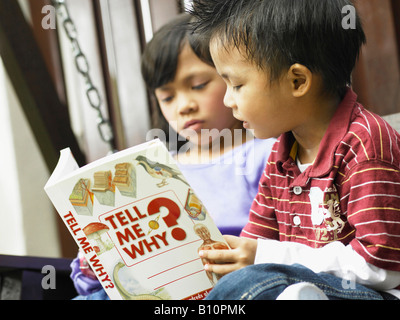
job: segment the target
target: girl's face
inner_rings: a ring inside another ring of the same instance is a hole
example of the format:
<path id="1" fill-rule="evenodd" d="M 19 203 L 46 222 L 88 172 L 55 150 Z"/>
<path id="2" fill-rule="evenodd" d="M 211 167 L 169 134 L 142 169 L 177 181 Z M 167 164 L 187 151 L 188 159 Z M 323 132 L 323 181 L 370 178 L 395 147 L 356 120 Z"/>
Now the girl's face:
<path id="1" fill-rule="evenodd" d="M 178 58 L 175 80 L 160 87 L 155 90 L 155 94 L 163 114 L 174 130 L 180 135 L 196 145 L 209 145 L 214 140 L 220 137 L 223 129 L 230 129 L 241 128 L 241 122 L 234 118 L 231 109 L 225 107 L 223 100 L 226 90 L 226 85 L 222 78 L 218 75 L 215 69 L 200 60 L 191 49 L 190 45 L 185 44 Z"/>

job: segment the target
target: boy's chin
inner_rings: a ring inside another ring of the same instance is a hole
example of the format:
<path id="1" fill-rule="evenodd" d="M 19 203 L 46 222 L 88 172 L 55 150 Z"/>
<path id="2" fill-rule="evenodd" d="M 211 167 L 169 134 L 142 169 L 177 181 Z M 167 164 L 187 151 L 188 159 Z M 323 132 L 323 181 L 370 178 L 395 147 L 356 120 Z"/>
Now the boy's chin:
<path id="1" fill-rule="evenodd" d="M 276 135 L 271 134 L 273 133 L 266 132 L 262 132 L 255 130 L 251 130 L 255 138 L 260 139 L 266 139 L 275 138 L 279 137 L 280 134 Z"/>

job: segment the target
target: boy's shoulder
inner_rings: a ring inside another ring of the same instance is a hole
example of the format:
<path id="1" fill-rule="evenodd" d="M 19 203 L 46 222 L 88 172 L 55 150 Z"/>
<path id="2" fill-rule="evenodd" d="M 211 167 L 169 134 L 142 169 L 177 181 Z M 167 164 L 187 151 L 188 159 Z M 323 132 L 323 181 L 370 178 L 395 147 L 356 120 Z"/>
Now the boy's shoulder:
<path id="1" fill-rule="evenodd" d="M 400 164 L 400 134 L 393 128 L 381 117 L 365 108 L 357 100 L 357 95 L 349 88 L 348 92 L 340 104 L 320 144 L 319 152 L 314 162 L 312 171 L 315 176 L 323 175 L 331 170 L 333 166 L 344 165 L 347 171 L 355 165 L 369 161 L 379 161 L 399 168 Z M 278 171 L 282 171 L 282 167 L 285 162 L 289 165 L 294 160 L 291 154 L 295 140 L 291 133 L 285 133 L 279 137 L 272 149 L 271 156 L 268 163 L 277 167 Z"/>
<path id="2" fill-rule="evenodd" d="M 393 128 L 381 117 L 365 108 L 357 102 L 354 107 L 347 132 L 341 141 L 341 148 L 347 150 L 356 157 L 358 162 L 369 161 L 382 161 L 393 165 L 399 168 L 400 160 L 400 134 Z"/>

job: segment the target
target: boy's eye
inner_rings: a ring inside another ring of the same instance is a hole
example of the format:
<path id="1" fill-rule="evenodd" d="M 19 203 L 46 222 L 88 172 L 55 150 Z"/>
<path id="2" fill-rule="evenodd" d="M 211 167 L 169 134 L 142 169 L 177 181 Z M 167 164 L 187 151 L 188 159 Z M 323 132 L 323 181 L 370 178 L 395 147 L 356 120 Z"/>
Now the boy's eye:
<path id="1" fill-rule="evenodd" d="M 233 90 L 235 91 L 239 91 L 239 90 L 242 86 L 243 85 L 239 85 L 237 86 L 233 86 Z"/>

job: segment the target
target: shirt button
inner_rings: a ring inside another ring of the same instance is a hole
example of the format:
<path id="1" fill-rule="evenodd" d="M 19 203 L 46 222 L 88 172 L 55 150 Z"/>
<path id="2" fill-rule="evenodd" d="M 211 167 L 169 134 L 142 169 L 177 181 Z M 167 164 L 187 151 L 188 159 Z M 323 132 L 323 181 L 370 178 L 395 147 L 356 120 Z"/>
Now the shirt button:
<path id="1" fill-rule="evenodd" d="M 295 216 L 293 219 L 294 224 L 297 226 L 299 226 L 301 224 L 301 220 L 299 216 Z"/>
<path id="2" fill-rule="evenodd" d="M 295 195 L 301 195 L 303 190 L 302 189 L 300 186 L 295 186 L 297 187 L 294 187 L 293 191 Z"/>

